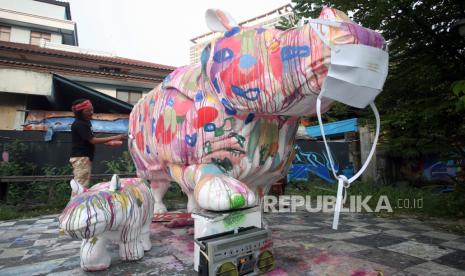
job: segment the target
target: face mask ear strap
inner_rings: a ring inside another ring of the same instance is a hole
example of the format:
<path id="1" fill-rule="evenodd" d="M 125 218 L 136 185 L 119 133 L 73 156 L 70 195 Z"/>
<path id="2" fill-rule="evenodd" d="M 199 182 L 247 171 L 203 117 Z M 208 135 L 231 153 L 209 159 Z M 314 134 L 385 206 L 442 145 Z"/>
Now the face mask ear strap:
<path id="1" fill-rule="evenodd" d="M 303 18 L 299 21 L 298 26 L 302 26 L 306 23 L 304 22 L 308 22 L 310 26 L 314 31 L 315 33 L 320 39 L 327 47 L 332 48 L 331 44 L 321 32 L 319 28 L 319 26 L 324 25 L 339 28 L 342 24 L 338 21 L 331 21 L 319 19 Z"/>
<path id="2" fill-rule="evenodd" d="M 334 168 L 333 160 L 331 154 L 325 135 L 324 128 L 322 121 L 321 110 L 321 98 L 323 97 L 324 91 L 321 91 L 317 99 L 316 106 L 317 115 L 320 128 L 321 135 L 322 135 L 326 151 L 329 157 L 332 172 L 334 176 L 338 181 L 338 185 L 336 201 L 335 210 L 332 229 L 337 230 L 338 227 L 339 216 L 342 205 L 343 197 L 343 189 L 347 189 L 351 183 L 361 176 L 368 166 L 375 152 L 377 143 L 379 137 L 380 129 L 380 118 L 379 113 L 373 101 L 369 104 L 374 113 L 376 120 L 376 128 L 375 135 L 372 147 L 370 152 L 365 162 L 360 170 L 352 177 L 348 179 L 343 175 L 337 175 L 336 171 Z"/>

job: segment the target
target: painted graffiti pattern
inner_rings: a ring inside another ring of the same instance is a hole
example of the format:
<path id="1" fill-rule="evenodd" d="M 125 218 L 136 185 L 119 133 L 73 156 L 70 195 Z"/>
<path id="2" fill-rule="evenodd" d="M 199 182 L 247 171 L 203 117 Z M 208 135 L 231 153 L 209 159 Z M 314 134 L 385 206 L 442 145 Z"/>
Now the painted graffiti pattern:
<path id="1" fill-rule="evenodd" d="M 144 180 L 135 178 L 123 178 L 116 183 L 117 187 L 111 187 L 112 182 L 106 182 L 95 185 L 88 190 L 73 180 L 71 184 L 74 196 L 65 208 L 59 218 L 60 228 L 72 237 L 84 239 L 81 248 L 81 267 L 87 271 L 102 270 L 108 268 L 110 264 L 110 256 L 105 248 L 109 240 L 116 242 L 120 245 L 120 257 L 124 260 L 138 260 L 144 256 L 144 251 L 150 250 L 151 246 L 149 230 L 153 212 L 154 200 L 150 188 Z"/>
<path id="2" fill-rule="evenodd" d="M 294 142 L 299 116 L 306 115 L 315 115 L 315 102 L 327 74 L 331 50 L 320 39 L 308 24 L 285 31 L 260 27 L 231 27 L 226 23 L 227 29 L 223 36 L 206 47 L 202 52 L 200 64 L 178 68 L 136 105 L 130 115 L 129 134 L 129 148 L 140 177 L 151 180 L 156 202 L 155 212 L 166 211 L 161 200 L 170 180 L 176 181 L 189 196 L 189 210 L 200 207 L 205 209 L 221 211 L 254 205 L 261 196 L 266 193 L 271 185 L 285 174 L 294 156 Z M 334 9 L 324 8 L 319 19 L 341 22 L 339 27 L 317 24 L 320 30 L 332 44 L 363 44 L 379 48 L 384 47 L 384 39 L 377 33 L 357 25 L 343 13 Z M 323 99 L 323 111 L 328 110 L 332 101 L 328 99 Z M 226 19 L 218 10 L 219 21 Z"/>
<path id="3" fill-rule="evenodd" d="M 23 126 L 23 130 L 30 131 L 46 131 L 45 136 L 45 141 L 51 141 L 55 132 L 71 132 L 71 126 L 75 119 L 73 112 L 55 111 L 51 111 L 33 110 L 28 112 Z M 93 114 L 92 127 L 94 133 L 123 133 L 127 132 L 128 126 L 128 115 L 124 114 L 105 114 L 102 113 L 98 114 Z"/>
<path id="4" fill-rule="evenodd" d="M 334 182 L 331 169 L 330 161 L 329 157 L 324 149 L 321 149 L 320 152 L 310 151 L 304 151 L 298 143 L 295 147 L 296 151 L 296 156 L 291 166 L 290 173 L 290 178 L 307 178 L 309 173 L 313 173 L 324 180 L 328 182 Z M 335 170 L 339 172 L 339 163 L 332 153 L 333 162 Z"/>

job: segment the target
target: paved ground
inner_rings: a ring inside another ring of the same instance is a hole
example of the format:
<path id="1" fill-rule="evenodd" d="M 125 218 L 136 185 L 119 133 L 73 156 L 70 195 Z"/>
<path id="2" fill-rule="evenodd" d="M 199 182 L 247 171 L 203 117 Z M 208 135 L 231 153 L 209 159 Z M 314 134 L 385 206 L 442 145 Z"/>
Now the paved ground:
<path id="1" fill-rule="evenodd" d="M 269 214 L 265 216 L 274 234 L 274 251 L 278 267 L 270 275 L 349 275 L 356 276 L 379 275 L 465 275 L 465 237 L 437 231 L 427 224 L 414 219 L 400 219 L 394 220 L 378 218 L 368 214 L 341 214 L 341 228 L 337 231 L 330 229 L 331 214 L 320 214 L 300 212 L 292 214 Z M 84 275 L 79 266 L 79 253 L 80 241 L 64 236 L 60 236 L 57 227 L 57 216 L 52 215 L 31 219 L 0 222 L 0 275 Z M 196 275 L 192 272 L 193 262 L 193 241 L 186 228 L 176 229 L 165 228 L 162 224 L 154 224 L 152 234 L 153 247 L 140 262 L 122 262 L 118 260 L 116 247 L 112 246 L 113 255 L 111 268 L 105 272 L 86 274 L 99 275 Z"/>

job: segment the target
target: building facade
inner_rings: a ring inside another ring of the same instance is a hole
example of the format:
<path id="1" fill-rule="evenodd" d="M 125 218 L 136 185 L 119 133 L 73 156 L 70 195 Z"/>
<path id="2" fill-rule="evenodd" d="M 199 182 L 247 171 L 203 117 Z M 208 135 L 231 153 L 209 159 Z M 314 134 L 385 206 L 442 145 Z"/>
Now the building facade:
<path id="1" fill-rule="evenodd" d="M 71 15 L 69 3 L 47 0 L 17 0 L 13 1 L 5 0 L 0 0 L 0 29 L 1 33 L 0 40 L 5 41 L 37 45 L 45 42 L 78 46 L 76 23 L 71 20 Z"/>
<path id="2" fill-rule="evenodd" d="M 134 104 L 149 91 L 160 83 L 175 67 L 119 57 L 111 53 L 79 47 L 77 27 L 71 16 L 71 9 L 69 3 L 52 0 L 0 0 L 0 151 L 3 151 L 1 161 L 7 162 L 9 154 L 6 149 L 13 141 L 18 140 L 28 146 L 27 161 L 34 164 L 39 168 L 50 166 L 59 168 L 68 164 L 71 147 L 70 125 L 74 119 L 71 110 L 72 101 L 81 98 L 88 98 L 93 102 L 95 114 L 91 124 L 97 136 L 101 133 L 118 133 L 127 132 L 129 115 Z M 119 159 L 128 146 L 124 144 L 120 147 L 97 146 L 93 169 L 93 173 L 103 173 L 107 170 L 105 161 Z"/>
<path id="3" fill-rule="evenodd" d="M 129 113 L 130 109 L 140 98 L 163 80 L 175 67 L 118 57 L 111 53 L 87 49 L 79 47 L 76 23 L 72 21 L 70 3 L 51 0 L 0 0 L 0 114 L 3 118 L 0 122 L 0 130 L 21 130 L 29 110 L 69 111 L 71 100 L 84 95 L 94 97 L 97 101 L 96 111 L 104 113 Z"/>

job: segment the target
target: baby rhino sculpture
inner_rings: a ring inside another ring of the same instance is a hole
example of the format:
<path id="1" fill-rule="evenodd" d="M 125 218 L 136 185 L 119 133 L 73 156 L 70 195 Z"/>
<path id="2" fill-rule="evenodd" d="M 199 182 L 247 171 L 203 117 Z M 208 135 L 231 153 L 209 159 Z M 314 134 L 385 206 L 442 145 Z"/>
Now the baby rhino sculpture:
<path id="1" fill-rule="evenodd" d="M 150 233 L 149 233 L 153 212 L 154 200 L 150 188 L 143 179 L 127 178 L 119 179 L 115 174 L 111 181 L 98 184 L 87 190 L 72 179 L 71 186 L 75 195 L 70 201 L 59 218 L 59 227 L 72 237 L 83 239 L 80 252 L 82 270 L 90 271 L 104 270 L 110 266 L 111 259 L 106 247 L 109 241 L 119 243 L 119 254 L 122 260 L 138 260 L 144 256 L 144 252 L 151 249 Z"/>
<path id="2" fill-rule="evenodd" d="M 366 103 L 354 106 L 363 107 L 374 99 L 384 83 L 387 72 L 387 58 L 385 41 L 380 34 L 357 25 L 344 12 L 324 7 L 319 18 L 297 27 L 284 31 L 272 28 L 256 27 L 239 27 L 227 13 L 211 9 L 207 13 L 207 25 L 214 31 L 221 31 L 225 34 L 205 47 L 201 55 L 201 63 L 179 68 L 166 77 L 164 81 L 136 104 L 130 116 L 129 135 L 129 148 L 137 168 L 138 176 L 150 181 L 155 200 L 155 213 L 166 212 L 162 199 L 171 181 L 177 182 L 188 197 L 188 210 L 193 211 L 199 207 L 210 210 L 221 211 L 256 205 L 274 183 L 285 175 L 294 156 L 294 141 L 300 115 L 314 116 L 316 112 L 316 102 L 321 92 L 326 91 L 322 100 L 322 112 L 327 111 L 333 99 L 348 103 L 353 102 L 353 98 L 363 99 Z"/>

